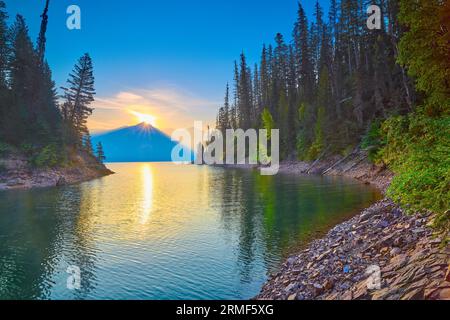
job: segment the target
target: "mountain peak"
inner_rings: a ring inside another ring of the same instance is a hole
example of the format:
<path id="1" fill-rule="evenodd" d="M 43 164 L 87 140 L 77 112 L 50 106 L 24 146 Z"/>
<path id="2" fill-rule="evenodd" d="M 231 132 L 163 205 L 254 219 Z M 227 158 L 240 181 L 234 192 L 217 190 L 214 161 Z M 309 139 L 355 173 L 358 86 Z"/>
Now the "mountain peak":
<path id="1" fill-rule="evenodd" d="M 111 131 L 106 133 L 93 136 L 93 143 L 101 142 L 108 162 L 138 162 L 171 161 L 171 156 L 172 150 L 177 144 L 166 134 L 148 123 L 143 122 L 136 125 Z"/>

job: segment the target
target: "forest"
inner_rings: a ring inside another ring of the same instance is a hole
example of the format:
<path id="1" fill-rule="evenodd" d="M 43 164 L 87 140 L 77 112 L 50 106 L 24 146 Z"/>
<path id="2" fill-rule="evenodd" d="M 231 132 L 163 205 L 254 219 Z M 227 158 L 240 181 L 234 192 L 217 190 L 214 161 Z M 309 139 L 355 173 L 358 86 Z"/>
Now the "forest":
<path id="1" fill-rule="evenodd" d="M 216 128 L 222 131 L 233 128 L 251 128 L 280 129 L 280 152 L 284 160 L 313 160 L 336 154 L 347 155 L 356 148 L 367 149 L 370 160 L 376 164 L 389 167 L 396 175 L 388 192 L 389 196 L 410 210 L 431 210 L 440 214 L 435 223 L 449 230 L 450 187 L 450 2 L 440 0 L 380 0 L 367 2 L 362 0 L 331 0 L 328 16 L 316 1 L 313 21 L 309 21 L 300 2 L 297 17 L 289 40 L 279 33 L 275 35 L 274 43 L 263 45 L 260 61 L 252 66 L 243 52 L 234 64 L 234 81 L 231 86 L 227 84 L 224 103 L 218 111 Z M 375 4 L 381 8 L 382 22 L 380 30 L 370 30 L 367 26 L 367 6 Z"/>
<path id="2" fill-rule="evenodd" d="M 96 152 L 91 144 L 90 135 L 86 123 L 93 110 L 90 106 L 94 99 L 95 91 L 94 86 L 93 63 L 89 54 L 83 55 L 77 62 L 67 81 L 67 87 L 62 88 L 63 95 L 59 96 L 48 64 L 45 58 L 46 40 L 46 34 L 48 22 L 48 0 L 43 11 L 39 35 L 35 44 L 31 39 L 25 19 L 21 15 L 17 15 L 12 25 L 8 26 L 8 16 L 4 2 L 0 0 L 0 156 L 18 152 L 24 154 L 34 167 L 48 167 L 70 165 L 74 156 L 82 154 L 100 162 L 104 160 L 102 145 L 96 146 Z"/>

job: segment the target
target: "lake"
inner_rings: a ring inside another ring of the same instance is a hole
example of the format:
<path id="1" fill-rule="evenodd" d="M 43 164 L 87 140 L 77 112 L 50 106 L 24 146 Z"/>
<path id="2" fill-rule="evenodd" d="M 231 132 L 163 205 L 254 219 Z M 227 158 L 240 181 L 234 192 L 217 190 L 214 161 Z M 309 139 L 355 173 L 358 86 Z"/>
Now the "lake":
<path id="1" fill-rule="evenodd" d="M 256 295 L 270 273 L 275 271 L 289 254 L 293 254 L 308 242 L 377 200 L 380 196 L 376 190 L 359 182 L 342 178 L 283 174 L 272 176 L 261 176 L 258 171 L 163 163 L 116 163 L 107 165 L 117 174 L 78 185 L 22 191 L 5 191 L 0 193 L 0 299 L 247 299 Z M 80 287 L 68 289 L 67 282 L 69 277 L 68 268 L 74 266 L 80 270 Z"/>

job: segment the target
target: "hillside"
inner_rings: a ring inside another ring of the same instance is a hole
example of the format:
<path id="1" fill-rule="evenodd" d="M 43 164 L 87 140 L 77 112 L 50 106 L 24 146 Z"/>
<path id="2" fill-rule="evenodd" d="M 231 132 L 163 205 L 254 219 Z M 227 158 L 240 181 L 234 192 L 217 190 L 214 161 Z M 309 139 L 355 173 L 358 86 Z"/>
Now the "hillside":
<path id="1" fill-rule="evenodd" d="M 16 151 L 1 155 L 0 158 L 0 190 L 17 189 L 27 189 L 37 187 L 48 187 L 59 186 L 87 181 L 93 179 L 112 174 L 113 172 L 108 169 L 95 158 L 84 152 L 80 152 L 72 150 L 67 150 L 68 157 L 66 163 L 50 167 L 45 166 L 39 167 L 35 166 L 27 155 L 22 152 Z"/>

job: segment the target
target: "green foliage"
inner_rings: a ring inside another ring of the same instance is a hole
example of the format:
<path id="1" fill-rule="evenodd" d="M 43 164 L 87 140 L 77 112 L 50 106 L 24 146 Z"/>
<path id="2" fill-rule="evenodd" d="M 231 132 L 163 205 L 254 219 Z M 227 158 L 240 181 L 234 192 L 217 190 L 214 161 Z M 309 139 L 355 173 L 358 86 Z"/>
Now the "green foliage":
<path id="1" fill-rule="evenodd" d="M 381 130 L 381 120 L 374 120 L 371 124 L 368 131 L 363 138 L 361 144 L 362 148 L 368 151 L 368 156 L 370 161 L 374 163 L 379 163 L 381 160 L 380 150 L 386 145 L 386 142 L 382 135 Z"/>
<path id="2" fill-rule="evenodd" d="M 325 110 L 322 106 L 318 110 L 317 115 L 317 119 L 314 132 L 315 133 L 315 137 L 313 142 L 311 146 L 308 151 L 307 158 L 307 160 L 314 160 L 316 159 L 323 153 L 325 145 L 324 139 L 323 126 L 324 121 L 325 117 Z"/>
<path id="3" fill-rule="evenodd" d="M 33 157 L 31 163 L 36 167 L 54 167 L 62 163 L 61 157 L 58 151 L 58 147 L 54 145 L 48 145 L 45 147 L 38 153 Z"/>
<path id="4" fill-rule="evenodd" d="M 306 116 L 306 105 L 303 103 L 302 103 L 299 108 L 298 115 L 299 113 L 299 120 L 300 122 L 305 120 Z"/>
<path id="5" fill-rule="evenodd" d="M 101 143 L 102 142 L 98 142 L 97 147 L 97 158 L 100 163 L 103 163 L 106 159 L 106 157 L 104 153 L 103 147 Z"/>
<path id="6" fill-rule="evenodd" d="M 9 154 L 9 153 L 13 151 L 13 149 L 10 145 L 3 142 L 0 142 L 0 156 L 5 156 Z"/>
<path id="7" fill-rule="evenodd" d="M 266 131 L 267 130 L 268 139 L 272 138 L 271 137 L 271 130 L 274 129 L 275 126 L 273 118 L 270 112 L 266 107 L 263 111 L 261 118 L 262 118 L 263 127 Z"/>
<path id="8" fill-rule="evenodd" d="M 384 162 L 389 165 L 396 174 L 388 191 L 388 195 L 395 201 L 403 205 L 410 211 L 430 210 L 438 214 L 437 225 L 442 228 L 448 228 L 450 204 L 450 159 L 449 155 L 450 145 L 450 117 L 434 118 L 428 117 L 423 107 L 422 112 L 405 116 L 400 116 L 389 119 L 382 125 L 382 133 L 387 143 L 381 151 L 381 155 Z"/>
<path id="9" fill-rule="evenodd" d="M 416 88 L 426 94 L 426 103 L 424 107 L 427 114 L 431 116 L 435 116 L 444 113 L 449 114 L 450 96 L 450 47 L 450 21 L 450 5 L 449 1 L 429 0 L 414 1 L 408 0 L 401 0 L 399 19 L 408 29 L 401 39 L 399 46 L 399 54 L 398 61 L 408 67 L 408 72 L 416 81 Z"/>
<path id="10" fill-rule="evenodd" d="M 33 155 L 34 151 L 34 148 L 32 144 L 31 143 L 23 142 L 19 147 L 21 152 L 27 156 L 29 156 Z"/>

